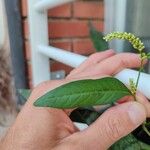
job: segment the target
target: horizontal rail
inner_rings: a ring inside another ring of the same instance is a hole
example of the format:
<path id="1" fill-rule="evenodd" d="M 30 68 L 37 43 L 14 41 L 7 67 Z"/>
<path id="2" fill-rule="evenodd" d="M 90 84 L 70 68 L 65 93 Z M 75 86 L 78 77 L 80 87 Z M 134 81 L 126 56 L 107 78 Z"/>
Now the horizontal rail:
<path id="1" fill-rule="evenodd" d="M 40 52 L 49 57 L 62 63 L 63 63 L 72 67 L 78 67 L 81 63 L 87 59 L 87 57 L 77 54 L 70 52 L 64 51 L 66 50 L 61 50 L 61 49 L 49 46 L 38 46 Z M 123 70 L 114 76 L 125 84 L 128 85 L 129 85 L 129 79 L 131 78 L 136 81 L 138 75 L 138 71 L 137 71 L 130 69 L 125 69 Z M 139 82 L 138 89 L 141 92 L 148 98 L 150 99 L 150 85 L 149 83 L 150 79 L 150 75 L 149 75 L 145 73 L 141 73 L 141 77 Z"/>
<path id="2" fill-rule="evenodd" d="M 35 8 L 36 10 L 41 12 L 45 10 L 47 10 L 53 8 L 57 6 L 59 6 L 68 2 L 71 2 L 75 0 L 38 0 L 40 1 L 35 4 Z"/>
<path id="3" fill-rule="evenodd" d="M 74 122 L 74 125 L 81 131 L 89 127 L 88 126 L 88 125 L 84 123 Z"/>
<path id="4" fill-rule="evenodd" d="M 149 99 L 150 99 L 150 82 L 149 84 L 150 80 L 150 75 L 145 73 L 141 73 L 141 74 L 138 86 L 138 90 L 142 93 Z M 125 84 L 129 86 L 130 85 L 129 83 L 129 79 L 132 78 L 135 82 L 137 79 L 138 73 L 139 72 L 131 69 L 125 69 L 123 70 L 114 76 Z"/>
<path id="5" fill-rule="evenodd" d="M 70 66 L 75 68 L 79 66 L 81 63 L 87 59 L 87 57 L 77 54 L 70 52 L 57 48 L 50 46 L 45 46 L 39 45 L 38 48 L 39 52 L 55 60 L 63 63 Z"/>

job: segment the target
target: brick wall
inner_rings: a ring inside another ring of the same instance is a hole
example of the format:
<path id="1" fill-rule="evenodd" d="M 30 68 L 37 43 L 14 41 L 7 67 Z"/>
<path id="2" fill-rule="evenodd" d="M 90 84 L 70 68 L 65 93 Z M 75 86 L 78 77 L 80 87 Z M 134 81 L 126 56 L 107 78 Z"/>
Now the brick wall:
<path id="1" fill-rule="evenodd" d="M 89 38 L 89 30 L 88 23 L 90 20 L 99 31 L 103 31 L 103 1 L 101 0 L 83 0 L 85 1 L 78 0 L 78 1 L 71 3 L 66 4 L 62 6 L 49 10 L 48 14 L 49 22 L 48 26 L 49 30 L 49 40 L 51 45 L 70 51 L 74 52 L 79 54 L 88 55 L 94 52 L 95 52 L 95 50 Z M 30 47 L 29 36 L 28 21 L 27 4 L 27 0 L 22 0 L 21 2 L 22 18 L 23 26 L 25 55 L 26 59 L 27 69 L 27 73 L 30 85 L 31 88 L 32 86 L 32 71 L 30 59 L 31 59 Z M 55 61 L 52 61 L 51 70 L 54 71 L 61 70 L 65 70 L 67 75 L 72 69 L 71 67 L 67 66 Z"/>

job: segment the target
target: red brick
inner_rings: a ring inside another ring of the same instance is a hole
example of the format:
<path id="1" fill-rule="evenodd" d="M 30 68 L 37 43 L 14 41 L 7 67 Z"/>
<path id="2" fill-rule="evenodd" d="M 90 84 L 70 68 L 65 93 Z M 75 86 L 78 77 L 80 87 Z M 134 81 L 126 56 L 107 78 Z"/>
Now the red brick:
<path id="1" fill-rule="evenodd" d="M 71 4 L 69 4 L 71 3 L 67 4 L 54 8 L 49 10 L 48 12 L 48 16 L 53 17 L 60 17 L 64 18 L 68 17 L 66 18 L 71 17 Z"/>
<path id="2" fill-rule="evenodd" d="M 52 38 L 62 38 L 79 37 L 85 37 L 89 36 L 89 30 L 88 21 L 82 20 L 78 21 L 64 20 L 59 20 L 55 21 L 50 21 L 49 24 L 49 37 Z M 28 39 L 29 35 L 29 29 L 27 20 L 26 19 L 23 23 L 23 27 L 24 35 L 25 39 Z M 94 26 L 100 31 L 103 31 L 103 21 L 93 21 Z"/>
<path id="3" fill-rule="evenodd" d="M 49 10 L 48 12 L 48 16 L 51 17 L 66 17 L 64 18 L 69 17 L 71 17 L 71 4 L 66 4 L 61 6 L 60 6 Z M 26 17 L 28 14 L 27 10 L 28 8 L 27 4 L 27 0 L 21 0 L 21 13 L 23 17 Z"/>
<path id="4" fill-rule="evenodd" d="M 92 43 L 90 39 L 77 39 L 79 40 L 74 40 L 73 43 L 73 51 L 76 53 L 84 55 L 88 55 L 94 53 L 95 52 L 95 48 L 94 48 Z"/>
<path id="5" fill-rule="evenodd" d="M 96 18 L 103 19 L 104 17 L 104 9 L 103 4 L 102 2 L 94 1 L 95 2 L 89 1 L 91 2 L 75 2 L 73 5 L 73 9 L 74 17 L 81 18 Z"/>
<path id="6" fill-rule="evenodd" d="M 70 72 L 73 68 L 70 67 L 66 65 L 59 62 L 56 62 L 56 61 L 52 63 L 51 66 L 51 71 L 53 71 L 64 70 L 66 74 L 70 73 Z"/>
<path id="7" fill-rule="evenodd" d="M 52 38 L 58 38 L 79 37 L 87 37 L 89 34 L 89 30 L 88 21 L 78 20 L 79 21 L 63 20 L 61 20 L 56 21 L 51 21 L 49 24 L 49 37 Z M 94 23 L 100 31 L 103 31 L 103 22 L 101 21 L 95 21 Z"/>
<path id="8" fill-rule="evenodd" d="M 29 29 L 28 22 L 29 21 L 25 20 L 23 22 L 23 30 L 24 38 L 27 39 L 29 38 Z"/>
<path id="9" fill-rule="evenodd" d="M 87 22 L 85 21 L 70 21 L 72 20 L 65 21 L 67 20 L 62 21 L 58 20 L 59 21 L 54 21 L 49 23 L 49 34 L 51 38 L 67 37 L 81 37 L 87 35 Z"/>
<path id="10" fill-rule="evenodd" d="M 102 32 L 103 32 L 104 28 L 104 22 L 102 21 L 93 21 L 92 23 L 96 29 Z"/>
<path id="11" fill-rule="evenodd" d="M 29 80 L 29 89 L 33 89 L 34 87 L 32 81 L 33 80 Z"/>
<path id="12" fill-rule="evenodd" d="M 30 62 L 27 62 L 27 71 L 28 79 L 31 80 L 32 78 L 32 67 Z"/>
<path id="13" fill-rule="evenodd" d="M 30 60 L 31 58 L 31 52 L 30 43 L 27 41 L 25 41 L 25 56 L 26 60 Z"/>
<path id="14" fill-rule="evenodd" d="M 50 44 L 51 45 L 55 47 L 56 47 L 66 50 L 71 51 L 72 49 L 72 44 L 70 40 L 65 41 L 67 40 L 63 41 L 65 40 L 61 40 L 57 41 L 59 40 L 53 40 L 55 41 L 51 41 Z"/>
<path id="15" fill-rule="evenodd" d="M 27 16 L 27 0 L 21 0 L 21 13 L 23 17 Z"/>

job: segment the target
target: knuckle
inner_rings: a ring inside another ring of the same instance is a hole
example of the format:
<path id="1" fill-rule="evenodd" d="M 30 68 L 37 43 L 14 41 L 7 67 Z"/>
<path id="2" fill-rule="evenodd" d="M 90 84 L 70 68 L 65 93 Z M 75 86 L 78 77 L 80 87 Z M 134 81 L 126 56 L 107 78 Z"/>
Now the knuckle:
<path id="1" fill-rule="evenodd" d="M 64 78 L 66 79 L 70 79 L 74 78 L 74 77 L 76 74 L 77 69 L 78 68 L 74 69 Z"/>
<path id="2" fill-rule="evenodd" d="M 90 55 L 89 59 L 93 59 L 92 60 L 96 58 L 97 58 L 97 57 L 99 53 L 97 52 L 95 53 L 91 55 Z"/>
<path id="3" fill-rule="evenodd" d="M 115 53 L 115 50 L 113 49 L 108 49 L 111 51 Z"/>
<path id="4" fill-rule="evenodd" d="M 124 132 L 123 124 L 122 123 L 119 115 L 117 114 L 113 115 L 115 116 L 110 115 L 112 116 L 108 117 L 107 123 L 105 127 L 105 132 L 107 133 L 105 133 L 108 138 L 112 141 L 114 141 L 114 140 L 119 138 L 123 136 Z"/>
<path id="5" fill-rule="evenodd" d="M 126 61 L 123 59 L 120 60 L 120 64 L 123 68 L 124 67 L 128 66 L 127 61 Z"/>
<path id="6" fill-rule="evenodd" d="M 32 92 L 30 96 L 32 98 L 38 98 L 41 94 L 43 92 L 43 88 L 44 90 L 46 85 L 47 85 L 48 81 L 45 81 L 39 84 L 34 88 L 33 88 Z"/>
<path id="7" fill-rule="evenodd" d="M 120 67 L 126 67 L 128 64 L 127 57 L 125 57 L 125 54 L 118 54 L 117 56 L 116 54 L 116 59 L 118 62 Z"/>
<path id="8" fill-rule="evenodd" d="M 128 55 L 124 53 L 120 53 L 122 54 L 117 54 L 116 56 L 116 60 L 119 61 L 121 67 L 128 67 L 130 62 L 128 60 Z"/>
<path id="9" fill-rule="evenodd" d="M 45 81 L 37 85 L 32 91 L 31 96 L 36 97 L 36 98 L 42 95 L 46 92 L 52 89 L 57 85 L 55 84 L 61 83 L 61 80 L 55 80 L 51 81 Z"/>
<path id="10" fill-rule="evenodd" d="M 44 88 L 42 87 L 45 87 L 49 81 L 45 81 L 41 83 L 40 83 L 33 89 L 33 93 L 42 89 Z"/>

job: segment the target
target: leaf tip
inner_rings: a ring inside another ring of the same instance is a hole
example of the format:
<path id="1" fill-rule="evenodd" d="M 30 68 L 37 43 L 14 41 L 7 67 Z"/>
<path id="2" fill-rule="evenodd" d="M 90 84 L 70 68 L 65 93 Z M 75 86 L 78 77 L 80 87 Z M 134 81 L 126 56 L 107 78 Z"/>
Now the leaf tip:
<path id="1" fill-rule="evenodd" d="M 40 105 L 38 100 L 37 100 L 32 104 L 36 107 L 39 107 Z"/>

